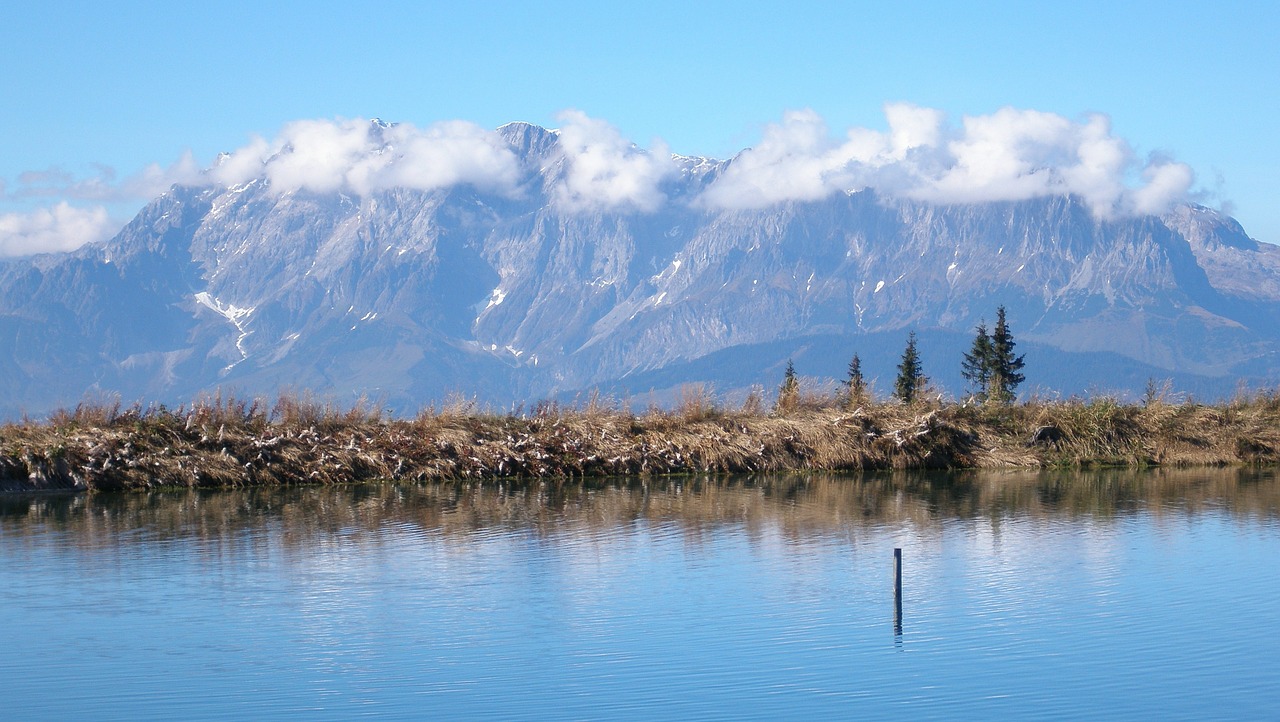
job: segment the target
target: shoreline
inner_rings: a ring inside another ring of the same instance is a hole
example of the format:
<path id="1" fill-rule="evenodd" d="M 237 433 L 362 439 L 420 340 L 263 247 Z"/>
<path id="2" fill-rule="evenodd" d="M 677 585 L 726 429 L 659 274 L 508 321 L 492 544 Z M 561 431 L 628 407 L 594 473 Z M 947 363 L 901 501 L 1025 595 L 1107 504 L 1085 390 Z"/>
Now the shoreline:
<path id="1" fill-rule="evenodd" d="M 82 406 L 52 415 L 48 421 L 15 423 L 0 427 L 0 492 L 156 489 L 165 487 L 214 488 L 400 481 L 423 483 L 502 478 L 533 479 L 804 471 L 842 472 L 905 469 L 981 469 L 1263 465 L 1280 463 L 1280 394 L 1265 392 L 1221 404 L 1172 403 L 1121 404 L 1110 398 L 1004 405 L 867 403 L 851 409 L 831 401 L 802 403 L 788 414 L 721 410 L 701 399 L 685 403 L 678 410 L 634 414 L 593 403 L 582 409 L 541 408 L 529 415 L 480 413 L 471 407 L 424 412 L 412 420 L 388 419 L 359 405 L 346 410 L 284 396 L 269 409 L 262 403 L 216 398 L 180 410 Z"/>

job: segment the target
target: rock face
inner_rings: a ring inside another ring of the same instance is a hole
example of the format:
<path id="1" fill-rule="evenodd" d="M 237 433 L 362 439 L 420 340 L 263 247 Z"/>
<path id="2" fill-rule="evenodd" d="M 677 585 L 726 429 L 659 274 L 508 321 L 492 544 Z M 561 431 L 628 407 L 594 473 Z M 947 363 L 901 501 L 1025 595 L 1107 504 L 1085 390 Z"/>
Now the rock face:
<path id="1" fill-rule="evenodd" d="M 855 350 L 886 389 L 908 330 L 919 330 L 927 374 L 951 393 L 960 393 L 959 358 L 975 325 L 1004 303 L 1021 351 L 1028 352 L 1028 387 L 1057 391 L 1140 389 L 1150 376 L 1208 396 L 1231 392 L 1240 379 L 1260 383 L 1280 373 L 1280 248 L 1252 241 L 1235 221 L 1204 208 L 1184 205 L 1164 216 L 1098 220 L 1074 197 L 945 206 L 882 197 L 870 190 L 755 210 L 716 211 L 691 201 L 729 162 L 676 156 L 679 173 L 665 180 L 669 203 L 655 212 L 563 210 L 554 200 L 554 187 L 565 171 L 556 132 L 516 123 L 499 130 L 520 161 L 523 176 L 517 193 L 485 192 L 462 184 L 436 191 L 388 190 L 361 196 L 274 191 L 264 179 L 233 186 L 177 187 L 151 203 L 111 241 L 73 252 L 0 263 L 0 360 L 3 415 L 38 414 L 96 393 L 176 404 L 217 387 L 245 395 L 310 390 L 343 403 L 363 394 L 405 414 L 456 392 L 503 406 L 594 387 L 637 395 L 707 380 L 723 393 L 757 383 L 774 385 L 788 356 L 803 375 L 838 377 Z"/>

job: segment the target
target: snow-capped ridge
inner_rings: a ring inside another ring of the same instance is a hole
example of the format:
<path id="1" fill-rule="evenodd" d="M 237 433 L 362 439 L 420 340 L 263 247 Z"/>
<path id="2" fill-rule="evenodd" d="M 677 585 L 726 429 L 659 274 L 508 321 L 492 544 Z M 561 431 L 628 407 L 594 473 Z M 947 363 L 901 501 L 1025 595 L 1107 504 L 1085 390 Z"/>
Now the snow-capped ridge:
<path id="1" fill-rule="evenodd" d="M 465 123 L 423 127 L 367 121 L 306 123 L 221 159 L 205 184 L 182 186 L 149 204 L 113 240 L 75 253 L 9 262 L 0 267 L 0 319 L 13 332 L 0 340 L 0 360 L 15 373 L 0 382 L 9 404 L 33 410 L 74 401 L 90 386 L 118 390 L 126 397 L 180 402 L 224 384 L 253 395 L 291 386 L 353 399 L 362 393 L 411 410 L 460 390 L 502 403 L 542 398 L 595 386 L 640 394 L 706 381 L 727 394 L 763 382 L 793 353 L 806 374 L 837 377 L 855 350 L 885 379 L 892 371 L 892 348 L 912 329 L 931 339 L 929 375 L 952 394 L 963 388 L 954 364 L 976 323 L 1004 304 L 1035 371 L 1067 358 L 1034 382 L 1069 393 L 1097 383 L 1142 385 L 1147 376 L 1188 379 L 1207 388 L 1280 374 L 1280 249 L 1255 242 L 1228 216 L 1199 206 L 1176 206 L 1162 216 L 1096 215 L 1086 196 L 1071 193 L 966 202 L 921 198 L 840 175 L 845 166 L 787 165 L 785 154 L 755 159 L 756 202 L 700 203 L 747 161 L 743 154 L 725 161 L 639 147 L 606 124 L 576 113 L 557 130 L 516 122 L 489 131 Z M 799 159 L 841 158 L 811 151 Z M 169 358 L 163 368 L 139 360 Z"/>

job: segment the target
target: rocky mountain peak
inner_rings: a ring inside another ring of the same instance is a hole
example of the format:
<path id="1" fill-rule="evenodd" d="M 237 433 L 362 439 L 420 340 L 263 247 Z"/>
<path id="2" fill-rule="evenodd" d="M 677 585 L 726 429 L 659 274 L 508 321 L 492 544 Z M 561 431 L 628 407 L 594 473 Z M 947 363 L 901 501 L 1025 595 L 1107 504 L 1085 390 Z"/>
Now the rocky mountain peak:
<path id="1" fill-rule="evenodd" d="M 506 404 L 599 387 L 621 394 L 673 394 L 683 382 L 711 383 L 727 396 L 771 377 L 791 357 L 803 375 L 838 377 L 852 352 L 860 352 L 870 377 L 889 378 L 904 334 L 918 330 L 928 372 L 941 387 L 959 395 L 958 361 L 975 324 L 1003 305 L 1028 354 L 1028 378 L 1041 388 L 1067 393 L 1093 388 L 1141 388 L 1148 377 L 1173 378 L 1201 394 L 1234 390 L 1237 378 L 1264 379 L 1280 372 L 1280 249 L 1251 240 L 1233 219 L 1200 206 L 1182 206 L 1161 217 L 1100 218 L 1072 195 L 987 203 L 935 204 L 863 190 L 754 207 L 718 208 L 698 199 L 731 162 L 678 155 L 656 172 L 664 202 L 653 206 L 565 204 L 562 191 L 571 170 L 557 131 L 515 122 L 496 130 L 521 163 L 515 188 L 478 184 L 326 190 L 273 188 L 266 179 L 175 189 L 150 205 L 101 248 L 0 266 L 0 380 L 12 413 L 75 403 L 88 389 L 178 404 L 219 386 L 251 395 L 303 388 L 344 400 L 364 394 L 407 412 L 456 392 Z M 589 175 L 572 179 L 616 191 L 634 179 Z M 387 133 L 395 127 L 374 119 L 368 132 Z"/>
<path id="2" fill-rule="evenodd" d="M 496 132 L 509 144 L 519 157 L 527 162 L 548 158 L 558 143 L 560 135 L 556 132 L 531 123 L 518 121 L 506 124 L 498 128 Z"/>

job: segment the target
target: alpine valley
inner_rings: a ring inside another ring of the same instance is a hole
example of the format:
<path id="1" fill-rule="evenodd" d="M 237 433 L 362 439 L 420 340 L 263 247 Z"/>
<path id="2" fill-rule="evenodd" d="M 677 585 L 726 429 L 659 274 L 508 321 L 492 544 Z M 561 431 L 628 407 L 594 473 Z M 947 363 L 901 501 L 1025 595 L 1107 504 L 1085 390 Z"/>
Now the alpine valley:
<path id="1" fill-rule="evenodd" d="M 775 386 L 789 358 L 803 378 L 840 378 L 855 351 L 881 394 L 888 392 L 908 331 L 917 331 L 925 372 L 940 390 L 961 394 L 960 361 L 976 326 L 1003 304 L 1026 364 L 1024 392 L 1065 395 L 1092 391 L 1138 393 L 1151 378 L 1206 399 L 1230 395 L 1240 383 L 1263 386 L 1280 376 L 1280 248 L 1251 240 L 1235 220 L 1201 206 L 1181 205 L 1160 216 L 1097 217 L 1074 195 L 944 206 L 863 190 L 745 210 L 714 209 L 696 199 L 733 161 L 674 156 L 676 170 L 661 182 L 666 201 L 654 209 L 573 207 L 556 200 L 566 169 L 560 133 L 517 122 L 496 131 L 519 163 L 514 192 L 461 183 L 428 190 L 392 187 L 362 193 L 275 189 L 265 176 L 242 183 L 177 185 L 148 205 L 112 239 L 71 252 L 0 261 L 0 415 L 38 415 L 89 395 L 178 404 L 220 388 L 242 397 L 308 391 L 344 404 L 364 395 L 403 415 L 456 393 L 501 407 L 599 391 L 618 398 L 669 401 L 685 383 L 704 383 L 728 400 L 755 384 Z"/>

